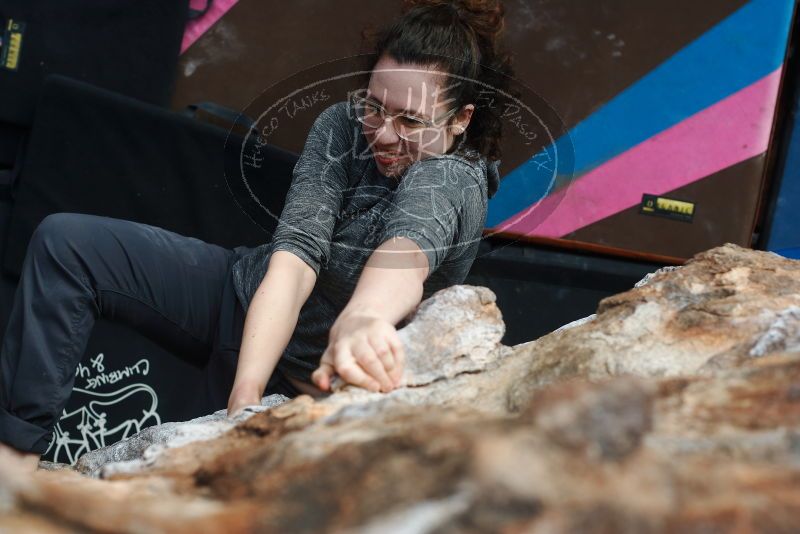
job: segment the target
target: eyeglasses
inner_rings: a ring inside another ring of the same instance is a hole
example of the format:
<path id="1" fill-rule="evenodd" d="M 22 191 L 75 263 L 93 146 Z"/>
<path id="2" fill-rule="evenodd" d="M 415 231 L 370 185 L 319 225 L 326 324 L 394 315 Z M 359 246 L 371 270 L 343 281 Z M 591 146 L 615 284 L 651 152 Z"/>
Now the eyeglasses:
<path id="1" fill-rule="evenodd" d="M 403 113 L 390 114 L 378 103 L 357 93 L 352 93 L 351 100 L 357 120 L 369 128 L 376 129 L 383 127 L 387 118 L 389 118 L 397 135 L 402 139 L 416 143 L 433 142 L 440 134 L 438 128 L 443 120 L 455 114 L 458 110 L 454 109 L 449 111 L 434 121 L 427 120 Z"/>

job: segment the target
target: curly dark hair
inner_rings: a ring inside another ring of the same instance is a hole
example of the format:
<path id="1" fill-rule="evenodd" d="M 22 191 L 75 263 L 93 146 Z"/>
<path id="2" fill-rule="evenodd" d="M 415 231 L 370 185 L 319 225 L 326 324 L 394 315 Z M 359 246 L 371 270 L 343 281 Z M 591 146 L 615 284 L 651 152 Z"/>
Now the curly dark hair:
<path id="1" fill-rule="evenodd" d="M 398 62 L 434 67 L 465 83 L 451 84 L 446 96 L 454 101 L 456 108 L 472 103 L 475 107 L 468 128 L 456 138 L 450 151 L 470 148 L 488 160 L 499 160 L 501 156 L 502 123 L 500 117 L 503 103 L 511 92 L 510 83 L 514 75 L 511 56 L 499 43 L 504 27 L 504 8 L 501 0 L 404 0 L 402 18 L 380 31 L 365 30 L 363 36 L 374 48 L 373 68 L 385 53 Z"/>

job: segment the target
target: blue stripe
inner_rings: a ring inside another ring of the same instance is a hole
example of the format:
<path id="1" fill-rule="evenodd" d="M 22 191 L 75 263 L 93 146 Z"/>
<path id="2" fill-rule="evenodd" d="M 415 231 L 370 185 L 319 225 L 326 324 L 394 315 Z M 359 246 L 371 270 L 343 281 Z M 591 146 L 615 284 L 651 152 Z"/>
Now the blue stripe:
<path id="1" fill-rule="evenodd" d="M 776 170 L 776 174 L 780 176 L 778 182 L 779 188 L 773 212 L 767 216 L 771 218 L 769 226 L 769 233 L 766 245 L 767 250 L 774 251 L 785 256 L 800 259 L 800 226 L 797 219 L 797 208 L 800 203 L 800 97 L 794 103 L 789 119 L 790 132 L 786 156 L 781 168 Z"/>
<path id="2" fill-rule="evenodd" d="M 787 258 L 800 260 L 800 247 L 796 247 L 794 248 L 779 249 L 774 251 L 776 253 Z"/>
<path id="3" fill-rule="evenodd" d="M 793 0 L 752 0 L 668 59 L 573 128 L 568 134 L 574 147 L 574 176 L 581 175 L 619 154 L 757 81 L 778 68 L 783 63 L 793 7 Z M 540 154 L 506 175 L 498 191 L 489 204 L 487 226 L 492 227 L 536 202 L 552 191 L 548 176 L 533 162 Z M 569 150 L 569 144 L 563 137 L 555 143 L 560 154 Z"/>

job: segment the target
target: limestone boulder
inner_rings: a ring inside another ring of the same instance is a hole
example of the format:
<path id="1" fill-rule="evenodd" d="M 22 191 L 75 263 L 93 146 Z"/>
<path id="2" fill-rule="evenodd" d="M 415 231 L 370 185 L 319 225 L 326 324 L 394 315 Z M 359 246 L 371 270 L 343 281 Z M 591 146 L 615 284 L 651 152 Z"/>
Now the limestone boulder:
<path id="1" fill-rule="evenodd" d="M 655 272 L 629 291 L 601 301 L 596 314 L 535 340 L 512 347 L 501 345 L 504 327 L 492 293 L 485 287 L 453 286 L 424 301 L 400 332 L 409 357 L 403 387 L 385 395 L 341 384 L 329 397 L 268 398 L 235 421 L 222 413 L 183 424 L 171 423 L 82 458 L 76 467 L 37 472 L 33 477 L 6 470 L 0 473 L 0 530 L 48 532 L 436 532 L 793 532 L 800 516 L 800 262 L 728 245 L 700 254 L 683 266 Z"/>

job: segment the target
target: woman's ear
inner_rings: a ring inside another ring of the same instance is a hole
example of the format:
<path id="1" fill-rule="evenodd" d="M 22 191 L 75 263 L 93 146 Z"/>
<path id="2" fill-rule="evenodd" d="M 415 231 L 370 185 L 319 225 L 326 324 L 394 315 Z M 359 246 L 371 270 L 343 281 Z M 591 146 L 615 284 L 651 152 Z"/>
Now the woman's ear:
<path id="1" fill-rule="evenodd" d="M 450 126 L 450 130 L 453 135 L 460 135 L 464 133 L 469 124 L 473 112 L 475 108 L 473 104 L 467 104 L 460 109 L 455 115 L 452 123 Z"/>

